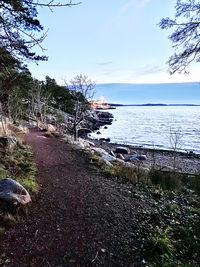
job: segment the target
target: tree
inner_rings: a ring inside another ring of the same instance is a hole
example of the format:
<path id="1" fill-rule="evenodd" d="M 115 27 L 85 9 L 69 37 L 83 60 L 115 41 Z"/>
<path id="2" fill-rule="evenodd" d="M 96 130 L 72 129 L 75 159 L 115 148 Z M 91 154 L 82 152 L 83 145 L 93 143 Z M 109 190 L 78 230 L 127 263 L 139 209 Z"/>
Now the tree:
<path id="1" fill-rule="evenodd" d="M 51 104 L 54 108 L 62 110 L 64 112 L 70 113 L 71 114 L 73 113 L 74 105 L 74 97 L 71 93 L 69 89 L 64 86 L 61 86 L 56 83 L 55 79 L 53 79 L 48 76 L 47 75 L 45 81 L 43 84 L 43 90 L 47 92 L 50 96 Z"/>
<path id="2" fill-rule="evenodd" d="M 177 0 L 175 8 L 176 11 L 174 20 L 169 18 L 170 17 L 164 18 L 160 21 L 159 25 L 161 29 L 167 29 L 171 28 L 175 29 L 173 33 L 168 37 L 174 44 L 174 46 L 177 51 L 178 52 L 170 57 L 168 61 L 170 74 L 174 74 L 175 72 L 182 73 L 187 73 L 187 68 L 189 64 L 193 61 L 200 62 L 200 1 L 192 0 L 187 0 L 183 1 L 181 0 Z"/>
<path id="3" fill-rule="evenodd" d="M 2 104 L 2 108 L 4 115 L 6 115 L 8 111 L 8 101 L 9 97 L 12 93 L 13 89 L 14 90 L 20 91 L 18 89 L 22 90 L 24 95 L 26 90 L 32 86 L 32 79 L 31 74 L 27 68 L 27 67 L 23 65 L 16 59 L 4 48 L 0 48 L 0 101 Z M 18 94 L 17 92 L 16 95 Z"/>
<path id="4" fill-rule="evenodd" d="M 31 50 L 35 45 L 39 46 L 43 50 L 41 43 L 46 36 L 46 32 L 39 36 L 36 33 L 42 32 L 43 28 L 40 22 L 37 18 L 38 13 L 37 9 L 40 5 L 40 7 L 46 7 L 51 8 L 68 6 L 69 7 L 76 5 L 70 1 L 67 3 L 62 4 L 56 3 L 52 0 L 46 3 L 41 3 L 41 1 L 35 0 L 0 0 L 0 11 L 1 9 L 0 18 L 0 48 L 6 49 L 11 55 L 20 59 L 28 59 L 36 61 L 41 60 L 47 60 L 47 56 L 40 56 Z"/>
<path id="5" fill-rule="evenodd" d="M 173 130 L 171 129 L 173 128 L 170 128 L 169 139 L 169 143 L 170 141 L 171 148 L 173 152 L 173 170 L 175 171 L 176 167 L 176 163 L 177 153 L 179 149 L 180 151 L 182 144 L 182 140 L 183 134 L 181 129 Z"/>
<path id="6" fill-rule="evenodd" d="M 74 123 L 73 127 L 74 133 L 74 138 L 76 141 L 77 137 L 77 130 L 78 126 L 82 121 L 84 119 L 84 115 L 85 113 L 90 107 L 89 101 L 91 101 L 93 97 L 94 93 L 95 82 L 89 79 L 88 76 L 80 74 L 80 75 L 75 76 L 70 82 L 70 88 L 75 98 L 74 118 Z"/>

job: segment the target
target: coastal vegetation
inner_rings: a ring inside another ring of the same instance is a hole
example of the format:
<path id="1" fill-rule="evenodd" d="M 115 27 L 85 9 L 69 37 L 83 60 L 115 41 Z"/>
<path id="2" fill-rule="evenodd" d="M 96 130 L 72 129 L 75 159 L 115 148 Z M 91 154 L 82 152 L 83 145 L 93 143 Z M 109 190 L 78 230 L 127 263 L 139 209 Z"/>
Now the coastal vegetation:
<path id="1" fill-rule="evenodd" d="M 128 192 L 128 198 L 134 199 L 143 203 L 143 212 L 140 213 L 138 221 L 134 225 L 132 230 L 134 234 L 137 233 L 137 244 L 129 242 L 124 245 L 123 256 L 128 263 L 133 259 L 139 261 L 138 266 L 146 265 L 151 266 L 197 266 L 199 262 L 200 236 L 199 234 L 200 228 L 200 176 L 194 176 L 189 177 L 174 171 L 168 172 L 156 170 L 151 165 L 148 173 L 143 164 L 137 165 L 124 164 L 120 161 L 115 161 L 111 160 L 112 165 L 108 166 L 102 159 L 100 153 L 94 153 L 90 154 L 86 153 L 89 158 L 91 163 L 100 167 L 105 177 L 117 183 L 126 185 L 126 192 Z"/>
<path id="2" fill-rule="evenodd" d="M 0 179 L 10 178 L 20 183 L 30 194 L 33 201 L 36 198 L 39 188 L 38 182 L 36 180 L 36 168 L 32 151 L 30 147 L 18 141 L 18 143 L 12 149 L 3 147 L 1 141 L 0 150 Z M 27 209 L 19 205 L 14 206 L 10 203 L 9 205 L 1 201 L 0 206 L 1 215 L 0 218 L 0 234 L 3 234 L 6 229 L 8 229 L 17 223 L 20 219 L 20 214 L 23 215 L 26 210 Z"/>

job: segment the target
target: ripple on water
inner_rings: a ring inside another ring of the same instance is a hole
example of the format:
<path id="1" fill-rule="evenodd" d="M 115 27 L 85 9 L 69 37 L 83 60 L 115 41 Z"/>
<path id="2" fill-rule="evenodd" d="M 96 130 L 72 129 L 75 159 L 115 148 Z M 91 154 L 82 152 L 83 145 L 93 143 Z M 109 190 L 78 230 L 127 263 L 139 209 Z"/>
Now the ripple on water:
<path id="1" fill-rule="evenodd" d="M 133 145 L 141 145 L 151 147 L 159 147 L 165 149 L 170 149 L 171 147 L 169 139 L 170 129 L 173 131 L 181 131 L 181 141 L 180 150 L 192 150 L 200 153 L 200 107 L 190 106 L 191 107 L 185 106 L 180 107 L 176 106 L 161 106 L 153 107 L 149 106 L 139 107 L 132 107 L 128 106 L 126 107 L 118 107 L 114 110 L 109 111 L 114 115 L 114 120 L 111 126 L 110 124 L 107 129 L 103 129 L 102 135 L 110 138 L 112 142 Z M 92 134 L 93 138 L 96 134 Z M 99 139 L 102 136 L 98 136 Z"/>

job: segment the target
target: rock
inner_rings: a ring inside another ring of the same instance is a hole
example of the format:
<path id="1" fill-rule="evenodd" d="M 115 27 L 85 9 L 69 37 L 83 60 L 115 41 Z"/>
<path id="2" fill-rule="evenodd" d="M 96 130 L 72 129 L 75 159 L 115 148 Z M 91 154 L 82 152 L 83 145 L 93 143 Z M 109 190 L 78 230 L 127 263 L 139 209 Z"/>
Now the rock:
<path id="1" fill-rule="evenodd" d="M 128 148 L 124 147 L 116 147 L 115 153 L 116 151 L 116 153 L 125 154 L 129 154 L 130 152 L 130 150 Z"/>
<path id="2" fill-rule="evenodd" d="M 99 131 L 98 130 L 96 134 L 98 134 L 98 135 L 102 133 Z"/>
<path id="3" fill-rule="evenodd" d="M 87 140 L 87 142 L 90 146 L 94 147 L 96 145 L 92 142 Z"/>
<path id="4" fill-rule="evenodd" d="M 96 113 L 99 119 L 100 118 L 113 118 L 113 115 L 111 113 L 103 111 L 96 111 Z"/>
<path id="5" fill-rule="evenodd" d="M 138 161 L 139 160 L 137 156 L 132 156 L 128 159 L 131 161 Z"/>
<path id="6" fill-rule="evenodd" d="M 0 179 L 0 203 L 2 203 L 2 202 L 9 205 L 10 204 L 15 206 L 20 204 L 24 205 L 30 202 L 31 202 L 31 198 L 29 194 L 25 188 L 17 182 L 15 180 L 8 178 L 4 179 Z"/>
<path id="7" fill-rule="evenodd" d="M 99 119 L 98 122 L 99 126 L 105 125 L 106 124 L 111 125 L 113 120 L 109 118 L 101 118 L 103 119 Z"/>
<path id="8" fill-rule="evenodd" d="M 140 160 L 147 160 L 147 157 L 145 155 L 141 155 L 136 157 Z"/>
<path id="9" fill-rule="evenodd" d="M 98 147 L 94 147 L 90 149 L 92 149 L 92 150 L 100 154 L 109 154 L 103 149 Z"/>
<path id="10" fill-rule="evenodd" d="M 101 141 L 110 142 L 110 138 L 100 138 L 99 140 Z"/>
<path id="11" fill-rule="evenodd" d="M 80 128 L 82 129 L 78 129 L 78 137 L 87 136 L 87 134 L 91 133 L 92 131 L 90 129 L 86 128 Z"/>
<path id="12" fill-rule="evenodd" d="M 48 124 L 47 126 L 47 130 L 50 132 L 55 132 L 56 131 L 56 127 L 51 124 Z"/>
<path id="13" fill-rule="evenodd" d="M 2 148 L 10 150 L 14 149 L 14 148 L 17 144 L 18 142 L 16 137 L 14 136 L 2 136 L 4 137 L 0 137 L 0 147 L 4 147 Z"/>
<path id="14" fill-rule="evenodd" d="M 104 126 L 104 129 L 108 129 L 108 127 L 106 126 Z"/>
<path id="15" fill-rule="evenodd" d="M 60 135 L 59 132 L 55 131 L 57 132 L 52 132 L 52 135 L 57 138 L 61 136 Z"/>

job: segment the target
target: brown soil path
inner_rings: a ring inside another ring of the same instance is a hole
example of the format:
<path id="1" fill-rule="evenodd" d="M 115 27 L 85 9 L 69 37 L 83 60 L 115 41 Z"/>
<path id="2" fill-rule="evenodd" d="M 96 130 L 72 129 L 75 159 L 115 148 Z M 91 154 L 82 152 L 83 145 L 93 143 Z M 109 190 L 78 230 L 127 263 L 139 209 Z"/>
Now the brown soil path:
<path id="1" fill-rule="evenodd" d="M 98 266 L 129 266 L 132 262 L 127 262 L 123 255 L 123 251 L 127 243 L 134 242 L 135 237 L 132 233 L 132 228 L 137 222 L 136 214 L 142 208 L 139 200 L 132 200 L 126 190 L 126 185 L 120 185 L 113 181 L 106 179 L 99 174 L 98 170 L 94 169 L 89 163 L 81 154 L 81 152 L 76 150 L 69 145 L 55 138 L 48 138 L 44 136 L 44 133 L 33 130 L 26 138 L 27 143 L 32 146 L 35 156 L 38 172 L 38 182 L 42 185 L 38 198 L 30 207 L 28 217 L 26 218 L 14 228 L 8 231 L 1 240 L 0 249 L 0 254 L 2 259 L 8 259 L 7 262 L 1 265 L 6 266 Z"/>

